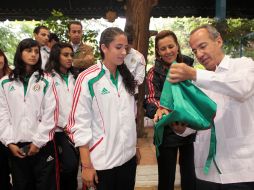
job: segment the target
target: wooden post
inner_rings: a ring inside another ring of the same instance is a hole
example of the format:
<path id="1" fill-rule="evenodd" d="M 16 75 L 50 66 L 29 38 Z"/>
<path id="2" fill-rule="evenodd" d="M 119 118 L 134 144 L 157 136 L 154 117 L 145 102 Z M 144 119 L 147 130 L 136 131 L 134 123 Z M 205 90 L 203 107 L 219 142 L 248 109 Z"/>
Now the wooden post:
<path id="1" fill-rule="evenodd" d="M 133 47 L 143 54 L 147 61 L 147 58 L 150 34 L 149 32 L 150 16 L 152 8 L 158 3 L 158 0 L 127 0 L 126 3 L 126 28 L 132 28 L 134 35 Z M 145 92 L 144 83 L 143 84 L 139 86 L 138 104 L 137 107 L 137 131 L 138 137 L 143 137 L 145 136 L 144 129 L 144 113 L 143 104 Z"/>

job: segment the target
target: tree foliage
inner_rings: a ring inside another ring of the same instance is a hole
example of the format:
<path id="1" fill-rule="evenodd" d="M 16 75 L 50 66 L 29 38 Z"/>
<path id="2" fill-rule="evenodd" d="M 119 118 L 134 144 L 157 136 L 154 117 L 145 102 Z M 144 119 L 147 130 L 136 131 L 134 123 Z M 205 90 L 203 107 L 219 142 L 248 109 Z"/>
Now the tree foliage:
<path id="1" fill-rule="evenodd" d="M 49 19 L 43 20 L 36 25 L 43 25 L 47 26 L 50 30 L 50 31 L 54 33 L 59 37 L 60 41 L 64 42 L 68 42 L 68 31 L 67 26 L 70 19 L 66 16 L 60 11 L 55 10 L 53 9 L 51 13 L 51 16 L 47 18 Z"/>
<path id="2" fill-rule="evenodd" d="M 246 50 L 249 39 L 249 38 L 245 36 L 254 31 L 254 19 L 251 20 L 247 19 L 225 19 L 227 20 L 223 20 L 215 21 L 214 24 L 218 29 L 222 36 L 224 40 L 224 48 L 226 53 L 231 54 L 231 56 L 235 57 L 239 57 L 240 56 L 240 52 Z"/>
<path id="3" fill-rule="evenodd" d="M 0 36 L 5 36 L 1 38 L 0 43 L 0 49 L 5 52 L 6 55 L 10 63 L 14 62 L 13 61 L 13 55 L 15 51 L 19 40 L 17 38 L 14 33 L 12 33 L 10 29 L 7 27 L 0 27 Z"/>
<path id="4" fill-rule="evenodd" d="M 11 23 L 10 21 L 10 23 L 3 25 L 2 23 L 0 26 L 0 49 L 3 50 L 6 55 L 10 65 L 14 64 L 13 63 L 14 56 L 18 43 L 23 39 L 29 37 L 31 37 L 31 33 L 32 29 L 29 24 L 30 23 L 22 23 L 22 24 L 18 22 Z M 18 25 L 18 30 L 17 28 Z"/>
<path id="5" fill-rule="evenodd" d="M 191 55 L 191 51 L 188 46 L 188 42 L 189 34 L 193 29 L 203 24 L 211 24 L 215 26 L 221 34 L 224 41 L 224 50 L 226 54 L 229 54 L 234 57 L 239 57 L 241 51 L 245 51 L 249 42 L 250 38 L 245 36 L 254 31 L 254 20 L 246 19 L 230 19 L 220 20 L 208 18 L 200 18 L 202 17 L 196 18 L 192 17 L 190 18 L 178 18 L 174 19 L 172 26 L 172 30 L 176 32 L 178 37 L 184 53 Z"/>
<path id="6" fill-rule="evenodd" d="M 97 60 L 100 57 L 99 48 L 98 42 L 96 38 L 98 35 L 98 31 L 92 30 L 86 30 L 85 34 L 83 35 L 83 39 L 85 42 L 90 44 L 94 49 L 94 55 Z"/>

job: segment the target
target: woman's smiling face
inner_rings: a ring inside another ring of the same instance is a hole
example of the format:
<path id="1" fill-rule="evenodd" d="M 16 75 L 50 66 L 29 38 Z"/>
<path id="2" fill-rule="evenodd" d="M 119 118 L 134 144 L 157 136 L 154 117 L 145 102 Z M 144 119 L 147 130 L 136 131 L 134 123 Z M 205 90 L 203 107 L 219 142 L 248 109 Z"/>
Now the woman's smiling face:
<path id="1" fill-rule="evenodd" d="M 166 37 L 159 40 L 158 42 L 157 51 L 160 56 L 164 62 L 168 63 L 170 64 L 176 60 L 178 54 L 179 48 L 175 41 L 174 40 L 172 36 L 166 36 Z"/>

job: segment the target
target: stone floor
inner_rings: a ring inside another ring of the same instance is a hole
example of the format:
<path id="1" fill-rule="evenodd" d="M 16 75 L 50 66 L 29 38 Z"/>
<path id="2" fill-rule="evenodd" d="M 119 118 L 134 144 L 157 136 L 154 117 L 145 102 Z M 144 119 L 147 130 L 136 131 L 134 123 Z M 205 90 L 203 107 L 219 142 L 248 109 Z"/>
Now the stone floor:
<path id="1" fill-rule="evenodd" d="M 136 181 L 136 186 L 135 190 L 156 190 L 157 188 L 158 180 L 157 161 L 156 162 L 155 148 L 153 144 L 153 128 L 145 128 L 145 130 L 147 134 L 147 138 L 144 138 L 138 139 L 138 143 L 140 147 L 141 156 L 141 160 L 140 164 L 137 168 Z M 180 190 L 180 184 L 179 167 L 177 166 L 176 176 L 175 185 L 175 190 Z"/>

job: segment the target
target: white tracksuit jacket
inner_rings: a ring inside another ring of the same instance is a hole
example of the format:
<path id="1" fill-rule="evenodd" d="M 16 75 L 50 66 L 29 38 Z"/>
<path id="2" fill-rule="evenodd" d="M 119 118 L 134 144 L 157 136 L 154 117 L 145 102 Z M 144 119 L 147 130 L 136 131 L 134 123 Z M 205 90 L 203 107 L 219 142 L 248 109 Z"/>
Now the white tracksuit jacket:
<path id="1" fill-rule="evenodd" d="M 69 115 L 71 110 L 73 94 L 74 90 L 75 80 L 72 74 L 70 73 L 69 72 L 68 81 L 68 87 L 64 80 L 58 73 L 54 72 L 52 75 L 52 76 L 54 80 L 57 93 L 57 95 L 59 103 L 59 117 L 57 126 L 60 127 L 55 130 L 58 131 L 63 131 L 58 129 L 60 128 L 64 129 L 62 128 L 66 127 L 68 120 Z"/>
<path id="2" fill-rule="evenodd" d="M 39 148 L 43 146 L 49 141 L 53 139 L 55 129 L 55 125 L 58 117 L 57 108 L 58 108 L 56 100 L 56 91 L 51 77 L 45 74 L 44 73 L 44 78 L 36 82 L 37 71 L 30 78 L 28 84 L 26 95 L 24 95 L 24 86 L 22 82 L 12 81 L 9 80 L 8 76 L 3 77 L 0 81 L 0 139 L 6 146 L 11 143 L 26 142 L 31 142 Z"/>
<path id="3" fill-rule="evenodd" d="M 114 167 L 122 165 L 132 158 L 136 152 L 136 127 L 134 109 L 134 96 L 132 96 L 126 91 L 120 73 L 118 76 L 118 90 L 112 82 L 110 78 L 110 72 L 105 66 L 98 62 L 96 65 L 92 66 L 80 74 L 76 82 L 74 92 L 74 96 L 72 108 L 67 129 L 72 133 L 71 137 L 74 141 L 76 147 L 88 144 L 90 149 L 90 155 L 92 163 L 95 169 L 98 170 L 112 169 Z"/>

